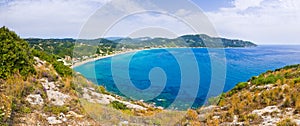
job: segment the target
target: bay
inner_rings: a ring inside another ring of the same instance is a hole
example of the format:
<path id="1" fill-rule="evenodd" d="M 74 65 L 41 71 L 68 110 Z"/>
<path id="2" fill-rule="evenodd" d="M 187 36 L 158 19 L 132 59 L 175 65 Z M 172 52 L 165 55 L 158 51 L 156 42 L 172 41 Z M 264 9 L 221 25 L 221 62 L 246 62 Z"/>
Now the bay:
<path id="1" fill-rule="evenodd" d="M 251 48 L 232 48 L 218 49 L 196 48 L 177 48 L 155 49 L 139 51 L 134 53 L 129 53 L 107 58 L 84 64 L 74 68 L 75 71 L 79 72 L 88 79 L 99 85 L 103 85 L 108 91 L 131 99 L 140 100 L 144 100 L 147 102 L 154 103 L 165 108 L 176 109 L 185 109 L 191 106 L 195 108 L 204 104 L 208 98 L 216 96 L 223 92 L 227 92 L 240 82 L 245 82 L 253 76 L 256 76 L 268 70 L 274 70 L 287 65 L 300 64 L 300 46 L 294 45 L 265 45 Z M 188 69 L 192 72 L 183 72 L 183 69 Z M 197 73 L 195 70 L 199 72 L 199 77 L 194 77 Z M 184 94 L 183 98 L 178 96 Z M 193 67 L 194 63 L 198 67 Z M 192 92 L 197 90 L 196 94 Z"/>

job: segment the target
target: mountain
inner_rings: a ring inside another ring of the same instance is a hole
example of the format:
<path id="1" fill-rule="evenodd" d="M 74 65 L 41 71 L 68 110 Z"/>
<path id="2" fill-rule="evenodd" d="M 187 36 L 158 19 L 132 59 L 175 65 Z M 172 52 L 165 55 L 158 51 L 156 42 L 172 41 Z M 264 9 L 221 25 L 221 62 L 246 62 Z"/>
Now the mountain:
<path id="1" fill-rule="evenodd" d="M 194 110 L 189 110 L 189 111 L 185 119 L 183 119 L 181 123 L 184 125 L 253 125 L 270 125 L 289 126 L 293 126 L 300 125 L 300 65 L 295 65 L 287 66 L 283 68 L 272 71 L 268 71 L 258 76 L 253 77 L 247 82 L 243 82 L 236 85 L 233 89 L 228 92 L 223 94 L 218 97 L 210 99 L 211 105 Z"/>

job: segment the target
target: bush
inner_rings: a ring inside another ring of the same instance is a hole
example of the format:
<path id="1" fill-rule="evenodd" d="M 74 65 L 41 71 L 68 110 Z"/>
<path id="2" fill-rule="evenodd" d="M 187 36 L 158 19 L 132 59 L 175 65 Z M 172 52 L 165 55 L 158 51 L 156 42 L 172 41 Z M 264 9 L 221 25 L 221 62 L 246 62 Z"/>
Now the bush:
<path id="1" fill-rule="evenodd" d="M 25 79 L 27 75 L 36 73 L 35 72 L 35 70 L 33 66 L 34 62 L 33 56 L 29 47 L 28 43 L 23 40 L 15 33 L 11 31 L 7 28 L 6 27 L 2 27 L 1 29 L 0 27 L 0 58 L 0 78 L 2 78 L 6 79 L 7 77 L 17 73 L 21 74 Z"/>
<path id="2" fill-rule="evenodd" d="M 297 124 L 290 119 L 288 118 L 286 119 L 285 119 L 277 123 L 277 126 L 296 126 Z"/>
<path id="3" fill-rule="evenodd" d="M 237 84 L 234 89 L 239 90 L 243 89 L 244 88 L 248 85 L 248 82 L 242 82 L 238 84 Z"/>
<path id="4" fill-rule="evenodd" d="M 3 111 L 0 107 L 0 122 L 4 122 L 3 121 L 4 116 L 3 113 L 2 115 Z M 0 124 L 1 124 L 2 123 L 0 123 Z"/>
<path id="5" fill-rule="evenodd" d="M 296 78 L 295 80 L 294 78 L 294 83 L 297 84 L 295 83 L 300 83 L 300 78 Z"/>
<path id="6" fill-rule="evenodd" d="M 272 74 L 270 75 L 266 77 L 265 77 L 262 75 L 258 76 L 260 77 L 254 78 L 253 78 L 252 82 L 251 80 L 252 84 L 259 85 L 270 84 L 274 84 L 278 81 L 277 80 L 281 79 L 280 80 L 284 77 L 278 76 L 280 75 L 276 76 Z"/>
<path id="7" fill-rule="evenodd" d="M 21 113 L 25 113 L 26 114 L 31 113 L 31 109 L 27 107 L 22 107 L 21 109 Z"/>
<path id="8" fill-rule="evenodd" d="M 114 108 L 120 110 L 127 110 L 128 109 L 126 105 L 118 101 L 115 101 L 111 102 L 111 104 L 113 107 Z"/>
<path id="9" fill-rule="evenodd" d="M 46 106 L 44 109 L 44 111 L 50 112 L 54 114 L 57 114 L 64 113 L 68 112 L 68 108 L 65 106 Z"/>
<path id="10" fill-rule="evenodd" d="M 109 94 L 106 90 L 104 86 L 100 85 L 102 86 L 98 86 L 96 90 L 98 93 L 107 94 Z"/>
<path id="11" fill-rule="evenodd" d="M 244 88 L 247 87 L 248 83 L 249 82 L 241 82 L 239 83 L 232 89 L 227 93 L 229 97 L 230 96 L 231 96 Z"/>
<path id="12" fill-rule="evenodd" d="M 294 68 L 298 68 L 300 65 L 298 64 L 294 65 L 285 66 L 283 69 L 287 70 L 288 69 Z"/>

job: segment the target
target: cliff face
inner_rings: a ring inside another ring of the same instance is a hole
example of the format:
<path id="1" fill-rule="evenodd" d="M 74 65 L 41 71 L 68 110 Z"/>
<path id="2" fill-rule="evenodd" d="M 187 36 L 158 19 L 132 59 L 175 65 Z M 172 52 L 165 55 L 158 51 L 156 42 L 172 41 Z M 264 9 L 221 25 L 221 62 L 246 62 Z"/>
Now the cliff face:
<path id="1" fill-rule="evenodd" d="M 187 116 L 182 122 L 191 124 L 214 125 L 300 125 L 300 65 L 292 65 L 294 66 L 289 66 L 273 71 L 269 71 L 260 75 L 256 77 L 252 77 L 248 82 L 240 83 L 234 88 L 230 91 L 210 101 L 217 103 L 217 105 L 210 105 L 210 106 L 201 108 L 196 111 L 190 110 L 190 113 L 194 113 Z"/>

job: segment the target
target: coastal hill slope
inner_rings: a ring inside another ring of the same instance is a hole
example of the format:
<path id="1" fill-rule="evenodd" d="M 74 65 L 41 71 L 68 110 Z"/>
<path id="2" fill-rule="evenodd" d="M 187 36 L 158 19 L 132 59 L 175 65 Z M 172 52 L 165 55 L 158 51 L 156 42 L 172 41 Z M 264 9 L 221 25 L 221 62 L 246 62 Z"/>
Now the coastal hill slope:
<path id="1" fill-rule="evenodd" d="M 49 52 L 36 49 L 7 28 L 3 27 L 0 30 L 0 65 L 0 125 L 167 125 L 171 122 L 181 125 L 287 125 L 300 125 L 300 65 L 287 66 L 283 68 L 272 71 L 268 71 L 258 76 L 250 78 L 248 82 L 244 82 L 237 84 L 235 88 L 215 98 L 210 99 L 210 105 L 194 110 L 188 110 L 188 113 L 172 110 L 164 110 L 156 106 L 139 101 L 126 100 L 119 96 L 106 92 L 104 87 L 95 85 L 57 60 L 59 56 L 54 52 Z M 54 44 L 65 42 L 54 42 Z"/>
<path id="2" fill-rule="evenodd" d="M 236 40 L 222 38 L 218 38 L 212 37 L 202 34 L 198 35 L 187 35 L 181 36 L 177 38 L 172 39 L 164 38 L 151 38 L 147 37 L 137 38 L 123 38 L 107 39 L 103 38 L 95 39 L 74 39 L 70 38 L 62 39 L 47 39 L 31 38 L 25 39 L 33 49 L 44 51 L 48 53 L 55 54 L 61 57 L 69 56 L 77 58 L 81 58 L 85 56 L 90 56 L 95 54 L 104 55 L 108 55 L 115 52 L 119 51 L 123 51 L 135 49 L 154 48 L 180 47 L 208 47 L 217 48 L 240 47 L 254 47 L 258 45 L 248 41 Z"/>
<path id="3" fill-rule="evenodd" d="M 152 115 L 163 110 L 162 109 L 139 101 L 134 101 L 126 100 L 119 96 L 106 92 L 105 88 L 101 86 L 98 86 L 85 79 L 82 75 L 76 73 L 70 68 L 66 66 L 61 62 L 57 61 L 57 56 L 30 48 L 29 44 L 23 40 L 16 34 L 5 27 L 1 27 L 0 30 L 0 63 L 2 64 L 0 67 L 0 125 L 74 125 L 117 125 L 123 121 L 124 117 L 137 116 L 137 117 L 151 115 Z"/>
<path id="4" fill-rule="evenodd" d="M 292 65 L 273 71 L 268 71 L 258 76 L 253 77 L 247 82 L 243 82 L 236 85 L 233 89 L 228 92 L 223 94 L 218 97 L 210 99 L 212 105 L 200 108 L 197 110 L 190 110 L 186 118 L 182 120 L 182 124 L 203 125 L 270 125 L 289 126 L 293 126 L 300 125 L 300 65 Z"/>

